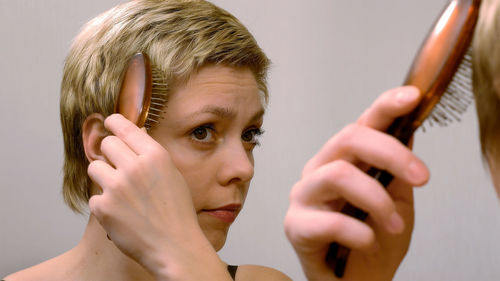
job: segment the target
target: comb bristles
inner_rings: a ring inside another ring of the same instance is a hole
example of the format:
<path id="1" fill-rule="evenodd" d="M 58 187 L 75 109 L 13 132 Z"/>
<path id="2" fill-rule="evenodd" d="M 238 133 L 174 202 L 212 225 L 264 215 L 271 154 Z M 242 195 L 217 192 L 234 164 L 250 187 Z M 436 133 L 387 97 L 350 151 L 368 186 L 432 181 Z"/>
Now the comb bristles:
<path id="1" fill-rule="evenodd" d="M 152 97 L 151 100 L 154 101 L 158 101 L 164 103 L 166 103 L 167 100 L 163 98 L 156 97 Z"/>
<path id="2" fill-rule="evenodd" d="M 442 102 L 452 109 L 457 112 L 459 113 L 463 113 L 466 109 L 468 104 L 461 102 L 460 98 L 455 95 L 456 94 L 452 92 L 448 92 L 450 93 L 448 94 L 443 95 L 442 100 Z"/>
<path id="3" fill-rule="evenodd" d="M 459 66 L 445 92 L 440 99 L 421 127 L 425 133 L 425 125 L 433 126 L 434 124 L 438 124 L 440 126 L 446 126 L 454 120 L 457 121 L 461 121 L 459 115 L 464 113 L 473 100 L 472 91 L 472 65 L 471 46 L 464 56 Z"/>
<path id="4" fill-rule="evenodd" d="M 453 117 L 450 119 L 454 119 L 456 121 L 461 121 L 461 120 L 455 112 L 457 111 L 451 106 L 441 106 L 441 108 L 445 113 L 451 117 Z"/>
<path id="5" fill-rule="evenodd" d="M 443 97 L 446 102 L 448 102 L 456 107 L 457 110 L 461 110 L 459 111 L 461 112 L 465 111 L 469 103 L 460 95 L 456 92 L 452 91 L 448 91 L 449 94 L 445 94 Z"/>
<path id="6" fill-rule="evenodd" d="M 149 112 L 148 115 L 152 115 L 151 116 L 159 118 L 160 116 L 160 115 L 153 113 Z"/>
<path id="7" fill-rule="evenodd" d="M 167 95 L 168 93 L 168 86 L 165 82 L 165 75 L 162 71 L 157 68 L 156 69 L 153 65 L 152 70 L 152 91 L 149 110 L 148 114 L 146 118 L 145 125 L 146 129 L 149 130 L 154 126 L 158 124 L 160 119 L 163 119 L 164 108 L 168 101 Z"/>
<path id="8" fill-rule="evenodd" d="M 160 109 L 152 107 L 151 106 L 149 110 L 152 111 L 154 111 L 160 113 L 160 114 L 164 112 Z"/>
<path id="9" fill-rule="evenodd" d="M 152 86 L 154 87 L 152 88 L 157 88 L 166 89 L 167 87 L 167 85 L 162 83 L 154 82 L 153 82 Z"/>
<path id="10" fill-rule="evenodd" d="M 164 103 L 152 102 L 151 101 L 151 105 L 157 107 L 163 107 Z"/>

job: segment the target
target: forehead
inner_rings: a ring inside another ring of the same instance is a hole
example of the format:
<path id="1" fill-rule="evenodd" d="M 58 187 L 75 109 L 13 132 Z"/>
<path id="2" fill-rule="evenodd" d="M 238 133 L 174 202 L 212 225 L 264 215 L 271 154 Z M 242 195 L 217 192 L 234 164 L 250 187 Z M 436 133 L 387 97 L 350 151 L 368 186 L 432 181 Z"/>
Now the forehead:
<path id="1" fill-rule="evenodd" d="M 204 67 L 192 74 L 188 80 L 184 82 L 174 86 L 170 94 L 167 106 L 167 111 L 187 114 L 192 111 L 200 110 L 200 108 L 206 108 L 211 105 L 215 105 L 227 108 L 236 107 L 252 111 L 262 111 L 264 101 L 259 89 L 255 78 L 252 72 L 247 68 L 237 68 L 221 65 L 210 65 Z"/>

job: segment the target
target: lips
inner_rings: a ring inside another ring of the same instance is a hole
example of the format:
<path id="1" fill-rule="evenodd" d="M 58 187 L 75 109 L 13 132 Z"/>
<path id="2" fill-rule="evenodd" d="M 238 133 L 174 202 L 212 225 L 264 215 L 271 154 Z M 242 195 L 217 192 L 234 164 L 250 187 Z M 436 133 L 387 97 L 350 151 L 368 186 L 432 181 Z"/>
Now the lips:
<path id="1" fill-rule="evenodd" d="M 205 213 L 206 213 L 226 223 L 233 223 L 236 218 L 238 214 L 241 209 L 241 205 L 239 204 L 231 204 L 222 207 L 211 209 L 205 209 L 201 211 Z"/>

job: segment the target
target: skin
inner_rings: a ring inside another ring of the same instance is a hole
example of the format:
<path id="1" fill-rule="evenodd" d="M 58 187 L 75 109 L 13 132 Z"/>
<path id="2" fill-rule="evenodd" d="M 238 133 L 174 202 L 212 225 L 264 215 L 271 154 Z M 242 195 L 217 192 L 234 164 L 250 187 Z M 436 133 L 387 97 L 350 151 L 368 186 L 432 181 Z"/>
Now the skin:
<path id="1" fill-rule="evenodd" d="M 323 147 L 306 165 L 303 171 L 301 180 L 295 184 L 290 195 L 290 205 L 284 223 L 287 236 L 297 253 L 308 280 L 338 280 L 325 262 L 325 257 L 329 246 L 333 241 L 348 246 L 351 250 L 343 280 L 392 280 L 398 266 L 405 255 L 409 245 L 414 221 L 413 198 L 412 186 L 419 186 L 425 184 L 430 176 L 426 167 L 410 150 L 395 139 L 383 132 L 396 118 L 410 112 L 417 104 L 420 98 L 418 90 L 411 87 L 403 87 L 388 91 L 380 96 L 361 116 L 356 122 L 347 126 L 328 141 Z M 370 165 L 389 171 L 395 178 L 386 190 L 375 180 L 368 176 L 365 172 Z M 346 201 L 368 212 L 370 217 L 363 222 L 338 212 Z"/>
<path id="2" fill-rule="evenodd" d="M 186 83 L 174 86 L 162 120 L 149 135 L 119 114 L 115 114 L 105 119 L 97 113 L 88 117 L 83 127 L 83 137 L 86 156 L 89 160 L 88 174 L 95 184 L 90 188 L 96 192 L 89 202 L 91 214 L 85 234 L 78 246 L 62 255 L 32 268 L 10 276 L 5 280 L 218 280 L 232 280 L 224 262 L 220 260 L 216 252 L 224 245 L 229 227 L 243 205 L 254 170 L 252 152 L 257 143 L 264 112 L 256 81 L 250 70 L 210 65 L 202 68 L 192 75 Z M 238 270 L 236 280 L 291 280 L 280 272 L 263 266 L 242 265 Z"/>

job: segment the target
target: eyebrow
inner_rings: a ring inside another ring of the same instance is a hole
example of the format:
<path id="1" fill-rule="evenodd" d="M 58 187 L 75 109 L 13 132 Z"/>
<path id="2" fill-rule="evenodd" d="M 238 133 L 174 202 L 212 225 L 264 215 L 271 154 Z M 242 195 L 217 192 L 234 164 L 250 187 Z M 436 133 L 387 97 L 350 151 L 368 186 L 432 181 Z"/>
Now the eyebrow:
<path id="1" fill-rule="evenodd" d="M 197 115 L 205 113 L 212 114 L 222 119 L 231 119 L 235 118 L 237 114 L 236 111 L 230 108 L 223 107 L 214 105 L 207 105 L 200 110 L 195 112 L 187 117 L 191 118 Z M 261 108 L 251 119 L 251 121 L 254 121 L 259 119 L 263 116 L 265 112 L 265 108 Z"/>
<path id="2" fill-rule="evenodd" d="M 221 107 L 212 105 L 208 105 L 204 107 L 197 113 L 207 113 L 215 115 L 223 119 L 232 119 L 236 116 L 236 112 L 233 110 L 229 108 Z"/>

